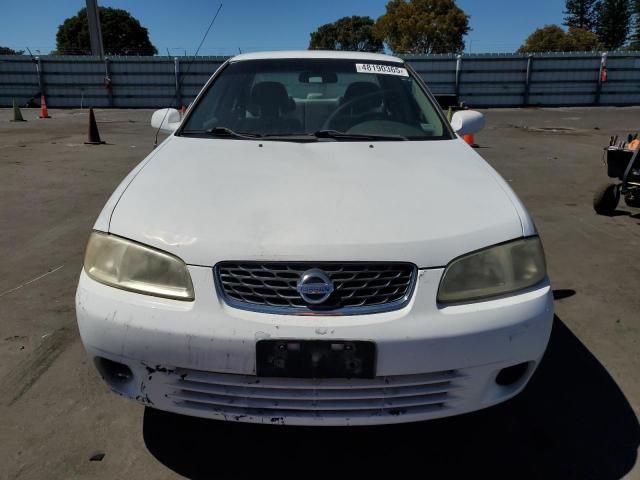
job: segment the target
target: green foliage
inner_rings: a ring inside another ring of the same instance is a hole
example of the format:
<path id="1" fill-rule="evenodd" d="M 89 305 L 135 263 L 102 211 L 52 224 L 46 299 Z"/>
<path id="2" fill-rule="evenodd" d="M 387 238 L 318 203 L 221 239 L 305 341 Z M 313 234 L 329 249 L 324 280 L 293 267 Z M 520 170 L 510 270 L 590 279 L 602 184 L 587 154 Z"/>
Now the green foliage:
<path id="1" fill-rule="evenodd" d="M 314 32 L 310 34 L 310 40 L 309 49 L 338 50 L 373 52 L 381 52 L 383 48 L 382 40 L 376 37 L 373 32 L 374 20 L 367 16 L 352 16 L 342 18 L 333 23 L 326 24 L 321 26 Z"/>
<path id="2" fill-rule="evenodd" d="M 534 31 L 525 41 L 517 53 L 556 52 L 589 51 L 599 50 L 602 47 L 596 34 L 590 31 L 579 28 L 571 28 L 567 32 L 557 25 L 548 25 Z"/>
<path id="3" fill-rule="evenodd" d="M 564 25 L 570 28 L 577 28 L 594 31 L 598 22 L 598 15 L 600 7 L 600 0 L 566 0 L 565 5 L 565 20 Z"/>
<path id="4" fill-rule="evenodd" d="M 596 30 L 601 42 L 606 49 L 611 50 L 618 49 L 624 45 L 630 32 L 631 14 L 631 6 L 629 0 L 602 0 L 598 21 L 597 29 Z"/>
<path id="5" fill-rule="evenodd" d="M 99 12 L 104 50 L 106 55 L 153 55 L 157 53 L 157 49 L 150 42 L 147 29 L 141 26 L 140 22 L 132 16 L 125 10 L 107 7 L 99 7 Z M 86 8 L 82 8 L 76 15 L 65 20 L 63 24 L 59 26 L 56 38 L 58 54 L 70 54 L 89 55 L 91 52 L 88 22 Z"/>
<path id="6" fill-rule="evenodd" d="M 593 51 L 602 50 L 603 46 L 598 37 L 593 31 L 575 27 L 571 27 L 566 35 L 566 51 Z"/>
<path id="7" fill-rule="evenodd" d="M 377 20 L 374 30 L 377 36 L 383 39 L 394 53 L 458 53 L 464 49 L 464 43 L 463 36 L 470 31 L 469 18 L 456 4 L 454 0 L 390 0 L 386 6 L 386 13 Z"/>
<path id="8" fill-rule="evenodd" d="M 550 52 L 555 51 L 563 51 L 566 33 L 559 25 L 548 25 L 537 29 L 531 34 L 527 38 L 522 46 L 518 49 L 518 53 Z"/>
<path id="9" fill-rule="evenodd" d="M 0 55 L 21 55 L 25 52 L 23 50 L 19 50 L 17 51 L 7 47 L 0 46 Z"/>

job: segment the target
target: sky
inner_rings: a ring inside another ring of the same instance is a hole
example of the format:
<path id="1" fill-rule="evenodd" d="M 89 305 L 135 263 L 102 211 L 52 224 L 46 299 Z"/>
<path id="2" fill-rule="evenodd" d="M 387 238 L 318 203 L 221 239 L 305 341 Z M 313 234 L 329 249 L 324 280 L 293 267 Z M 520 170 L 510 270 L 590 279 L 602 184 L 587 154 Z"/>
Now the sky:
<path id="1" fill-rule="evenodd" d="M 232 55 L 241 52 L 264 50 L 303 49 L 308 48 L 309 34 L 319 26 L 349 15 L 368 15 L 375 19 L 384 13 L 387 0 L 223 0 L 222 10 L 200 51 L 200 55 Z M 562 23 L 564 0 L 457 0 L 457 4 L 470 16 L 471 31 L 466 37 L 466 51 L 470 53 L 514 52 L 534 29 L 550 23 Z M 152 43 L 158 48 L 160 54 L 182 55 L 194 53 L 220 3 L 216 0 L 98 0 L 99 5 L 125 9 L 135 16 L 149 31 Z M 19 50 L 29 49 L 35 54 L 45 54 L 55 48 L 55 35 L 59 24 L 85 6 L 85 0 L 1 0 L 0 33 L 0 45 Z"/>

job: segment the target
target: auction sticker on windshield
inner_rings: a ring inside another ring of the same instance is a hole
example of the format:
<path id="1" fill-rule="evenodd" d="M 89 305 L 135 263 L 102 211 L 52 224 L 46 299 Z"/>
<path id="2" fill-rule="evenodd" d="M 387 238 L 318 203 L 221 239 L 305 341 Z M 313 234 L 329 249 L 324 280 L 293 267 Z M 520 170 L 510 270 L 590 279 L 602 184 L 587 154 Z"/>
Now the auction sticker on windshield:
<path id="1" fill-rule="evenodd" d="M 385 74 L 402 76 L 407 77 L 409 76 L 407 69 L 402 67 L 397 67 L 389 65 L 375 64 L 355 64 L 357 73 L 366 73 Z"/>

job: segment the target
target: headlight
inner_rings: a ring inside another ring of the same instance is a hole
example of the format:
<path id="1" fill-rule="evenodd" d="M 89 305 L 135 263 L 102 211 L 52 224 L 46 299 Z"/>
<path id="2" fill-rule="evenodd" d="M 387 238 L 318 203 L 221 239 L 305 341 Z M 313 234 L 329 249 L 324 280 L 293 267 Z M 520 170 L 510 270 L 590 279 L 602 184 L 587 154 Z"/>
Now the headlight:
<path id="1" fill-rule="evenodd" d="M 90 237 L 87 248 L 84 261 L 84 268 L 87 274 L 96 281 L 113 287 L 149 295 L 189 301 L 194 299 L 193 285 L 185 263 L 175 256 L 119 237 L 99 232 L 93 232 Z"/>
<path id="2" fill-rule="evenodd" d="M 445 270 L 438 292 L 438 301 L 444 303 L 467 301 L 496 296 L 525 289 L 535 285 L 543 280 L 546 275 L 546 267 L 542 245 L 538 237 L 531 237 L 525 239 L 509 242 L 468 254 L 452 261 Z"/>

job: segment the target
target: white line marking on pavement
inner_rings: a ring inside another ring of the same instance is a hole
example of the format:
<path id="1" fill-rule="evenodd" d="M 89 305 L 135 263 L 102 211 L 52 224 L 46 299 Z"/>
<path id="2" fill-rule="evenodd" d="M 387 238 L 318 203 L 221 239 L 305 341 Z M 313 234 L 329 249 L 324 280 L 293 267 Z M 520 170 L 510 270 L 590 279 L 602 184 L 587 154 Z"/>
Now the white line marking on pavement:
<path id="1" fill-rule="evenodd" d="M 34 278 L 11 289 L 4 292 L 0 293 L 0 298 L 8 294 L 16 291 L 47 276 L 58 271 L 58 270 L 62 269 L 64 265 L 61 265 L 45 273 Z"/>

